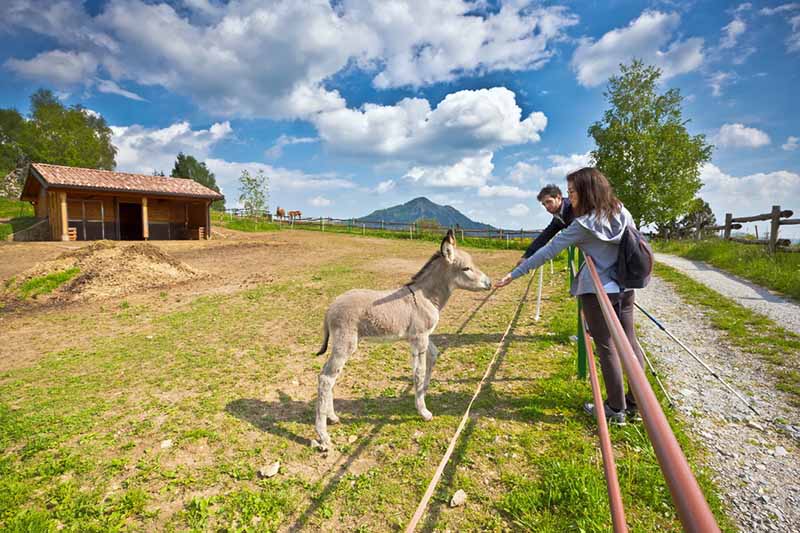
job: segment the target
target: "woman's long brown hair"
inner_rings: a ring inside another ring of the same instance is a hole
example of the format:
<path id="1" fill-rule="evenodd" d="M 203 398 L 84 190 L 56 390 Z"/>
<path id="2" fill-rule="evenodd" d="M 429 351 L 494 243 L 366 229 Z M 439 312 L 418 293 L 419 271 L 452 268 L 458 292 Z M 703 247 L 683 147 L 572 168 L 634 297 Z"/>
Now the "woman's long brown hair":
<path id="1" fill-rule="evenodd" d="M 585 167 L 568 175 L 567 180 L 572 186 L 578 197 L 578 205 L 573 207 L 575 215 L 580 216 L 593 212 L 599 217 L 604 217 L 609 220 L 620 211 L 621 204 L 614 193 L 613 188 L 607 178 L 597 169 L 593 167 Z"/>

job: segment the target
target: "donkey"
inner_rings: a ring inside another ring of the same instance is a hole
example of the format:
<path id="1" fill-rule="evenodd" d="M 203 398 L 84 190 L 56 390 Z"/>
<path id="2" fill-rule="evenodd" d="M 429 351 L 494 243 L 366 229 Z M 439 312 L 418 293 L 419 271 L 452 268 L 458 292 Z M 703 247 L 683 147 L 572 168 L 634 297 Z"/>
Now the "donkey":
<path id="1" fill-rule="evenodd" d="M 335 383 L 347 360 L 356 350 L 360 338 L 370 337 L 385 340 L 406 339 L 411 346 L 416 409 L 426 422 L 432 418 L 431 412 L 426 408 L 425 397 L 431 374 L 439 352 L 429 337 L 436 327 L 441 313 L 454 289 L 459 288 L 474 291 L 491 290 L 491 280 L 475 266 L 469 254 L 457 249 L 453 231 L 449 230 L 441 243 L 440 248 L 406 284 L 397 290 L 380 291 L 353 289 L 337 297 L 327 310 L 324 323 L 324 340 L 318 355 L 325 353 L 330 339 L 332 346 L 331 353 L 319 376 L 315 429 L 319 438 L 319 449 L 326 450 L 332 445 L 327 430 L 327 422 L 335 423 L 340 420 L 334 411 L 333 390 Z"/>

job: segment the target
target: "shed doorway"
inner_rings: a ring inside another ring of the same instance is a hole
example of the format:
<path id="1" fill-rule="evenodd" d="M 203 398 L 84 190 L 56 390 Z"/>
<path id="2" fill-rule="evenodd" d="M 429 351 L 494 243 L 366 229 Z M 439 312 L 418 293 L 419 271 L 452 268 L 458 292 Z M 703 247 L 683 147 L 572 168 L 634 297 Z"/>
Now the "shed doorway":
<path id="1" fill-rule="evenodd" d="M 120 236 L 120 240 L 143 240 L 142 207 L 140 204 L 126 203 L 119 203 L 119 214 Z"/>

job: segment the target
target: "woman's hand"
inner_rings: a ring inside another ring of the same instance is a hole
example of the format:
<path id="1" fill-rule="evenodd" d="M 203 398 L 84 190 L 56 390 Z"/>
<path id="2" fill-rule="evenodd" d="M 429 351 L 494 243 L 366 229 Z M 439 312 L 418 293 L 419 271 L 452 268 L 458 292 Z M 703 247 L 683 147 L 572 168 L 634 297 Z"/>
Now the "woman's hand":
<path id="1" fill-rule="evenodd" d="M 510 273 L 506 275 L 503 278 L 496 282 L 495 283 L 495 288 L 501 288 L 508 285 L 513 281 Z"/>

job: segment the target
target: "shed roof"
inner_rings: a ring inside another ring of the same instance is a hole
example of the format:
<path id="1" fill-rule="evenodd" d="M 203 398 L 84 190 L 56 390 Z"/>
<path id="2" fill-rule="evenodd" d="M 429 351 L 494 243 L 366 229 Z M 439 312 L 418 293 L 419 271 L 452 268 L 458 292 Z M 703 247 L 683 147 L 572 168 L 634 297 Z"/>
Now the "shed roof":
<path id="1" fill-rule="evenodd" d="M 30 172 L 42 180 L 47 188 L 75 188 L 88 190 L 121 192 L 202 198 L 213 200 L 225 199 L 223 195 L 191 179 L 167 177 L 64 166 L 39 163 L 32 163 Z"/>

